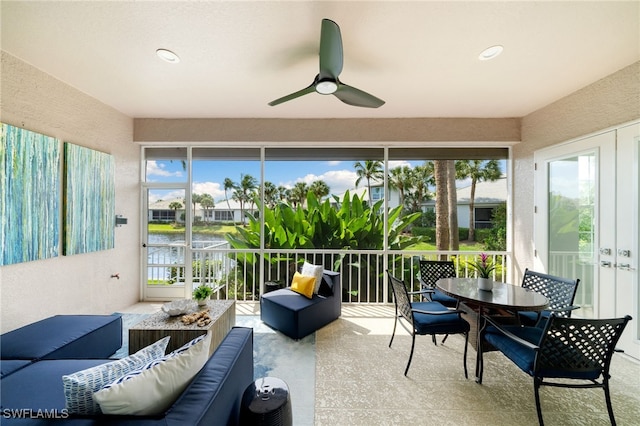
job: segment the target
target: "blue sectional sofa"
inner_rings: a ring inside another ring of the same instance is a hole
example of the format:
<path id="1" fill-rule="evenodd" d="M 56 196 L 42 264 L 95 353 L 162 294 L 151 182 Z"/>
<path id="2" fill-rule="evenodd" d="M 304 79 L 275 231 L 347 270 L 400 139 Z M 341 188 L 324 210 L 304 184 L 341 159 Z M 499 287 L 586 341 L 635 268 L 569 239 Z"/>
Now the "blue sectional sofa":
<path id="1" fill-rule="evenodd" d="M 89 416 L 69 415 L 65 409 L 65 398 L 61 376 L 112 361 L 108 356 L 120 349 L 122 336 L 122 321 L 118 315 L 99 316 L 59 316 L 46 319 L 0 336 L 2 376 L 0 380 L 0 423 L 10 425 L 138 426 L 181 425 L 234 425 L 238 423 L 243 392 L 247 386 L 253 382 L 253 329 L 234 327 L 181 395 L 166 412 L 157 416 L 131 416 L 97 415 Z"/>
<path id="2" fill-rule="evenodd" d="M 300 339 L 310 334 L 340 317 L 341 313 L 342 292 L 339 273 L 325 270 L 323 274 L 323 282 L 320 288 L 319 294 L 314 294 L 310 299 L 287 288 L 277 290 L 266 293 L 260 298 L 261 319 L 264 323 L 290 337 L 294 339 Z"/>

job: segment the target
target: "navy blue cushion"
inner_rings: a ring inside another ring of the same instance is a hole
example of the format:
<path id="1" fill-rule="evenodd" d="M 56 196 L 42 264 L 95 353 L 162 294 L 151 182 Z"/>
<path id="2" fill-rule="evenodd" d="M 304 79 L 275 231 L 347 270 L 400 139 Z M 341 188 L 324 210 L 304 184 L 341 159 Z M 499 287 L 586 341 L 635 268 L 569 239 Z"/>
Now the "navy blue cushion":
<path id="1" fill-rule="evenodd" d="M 243 392 L 254 380 L 253 349 L 253 328 L 234 327 L 228 334 L 209 360 L 180 397 L 168 411 L 163 425 L 238 425 Z"/>
<path id="2" fill-rule="evenodd" d="M 66 424 L 77 426 L 151 426 L 184 425 L 202 426 L 218 424 L 233 425 L 238 424 L 243 392 L 254 379 L 253 350 L 253 329 L 234 327 L 228 334 L 214 353 L 187 388 L 163 416 L 90 416 L 51 420 L 44 418 L 2 418 L 2 424 L 39 426 Z M 2 389 L 2 409 L 10 409 L 16 407 L 21 410 L 32 408 L 55 410 L 60 414 L 65 402 L 61 376 L 76 371 L 111 361 L 107 359 L 101 360 L 69 360 L 40 361 L 18 371 L 1 381 Z"/>
<path id="3" fill-rule="evenodd" d="M 91 358 L 107 358 L 118 350 L 122 345 L 122 319 L 120 315 L 57 315 L 36 322 L 4 334 L 0 338 L 0 359 L 32 359 Z"/>
<path id="4" fill-rule="evenodd" d="M 438 302 L 444 305 L 449 307 L 453 307 L 457 306 L 458 302 L 458 300 L 445 294 L 441 291 L 435 288 L 435 292 L 431 294 L 431 297 L 432 301 Z"/>
<path id="5" fill-rule="evenodd" d="M 111 361 L 107 359 L 96 360 L 80 359 L 65 359 L 63 360 L 46 360 L 38 361 L 3 378 L 0 382 L 2 397 L 2 408 L 9 408 L 61 410 L 65 408 L 65 398 L 63 388 L 62 376 Z"/>
<path id="6" fill-rule="evenodd" d="M 536 354 L 534 350 L 518 343 L 500 333 L 495 327 L 489 326 L 486 330 L 485 340 L 499 350 L 525 372 L 530 375 L 534 376 L 534 365 Z M 575 352 L 575 348 L 567 347 L 564 354 L 559 354 L 554 354 L 554 359 L 558 359 L 562 355 L 567 360 L 564 367 L 554 368 L 547 368 L 543 366 L 544 362 L 539 361 L 539 370 L 536 375 L 540 377 L 594 380 L 601 375 L 601 369 L 583 370 L 570 370 L 575 367 L 573 360 L 580 358 L 580 353 Z M 539 345 L 544 331 L 543 328 L 536 327 L 502 326 L 503 329 L 535 345 Z"/>
<path id="7" fill-rule="evenodd" d="M 433 315 L 418 313 L 414 313 L 416 332 L 421 335 L 428 334 L 454 334 L 469 331 L 470 327 L 468 322 L 461 318 L 458 314 L 454 313 L 446 315 Z M 446 307 L 437 302 L 415 302 L 411 304 L 413 309 L 435 312 L 448 311 Z"/>
<path id="8" fill-rule="evenodd" d="M 533 375 L 534 360 L 536 355 L 534 350 L 518 343 L 507 337 L 491 325 L 486 328 L 485 340 L 495 347 L 511 360 L 521 369 L 528 374 Z M 502 328 L 520 338 L 538 346 L 544 329 L 533 327 L 507 326 L 503 326 Z"/>
<path id="9" fill-rule="evenodd" d="M 521 320 L 524 325 L 533 325 L 537 323 L 538 319 L 538 314 L 537 312 L 527 311 L 521 311 L 517 313 Z M 548 314 L 547 312 L 546 318 L 548 318 Z"/>
<path id="10" fill-rule="evenodd" d="M 28 365 L 33 361 L 29 360 L 2 360 L 0 363 L 0 377 L 4 378 L 6 376 Z"/>

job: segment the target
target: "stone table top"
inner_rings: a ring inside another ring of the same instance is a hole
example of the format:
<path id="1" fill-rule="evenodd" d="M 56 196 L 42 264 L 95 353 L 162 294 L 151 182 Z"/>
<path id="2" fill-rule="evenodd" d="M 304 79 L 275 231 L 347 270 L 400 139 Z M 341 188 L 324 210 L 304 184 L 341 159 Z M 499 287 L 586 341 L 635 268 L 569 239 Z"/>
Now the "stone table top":
<path id="1" fill-rule="evenodd" d="M 156 312 L 146 319 L 140 322 L 131 328 L 137 330 L 184 330 L 188 329 L 199 330 L 205 329 L 214 324 L 216 320 L 234 304 L 234 300 L 209 300 L 206 306 L 200 306 L 194 301 L 193 306 L 189 311 L 184 314 L 175 316 L 171 316 L 163 311 Z M 184 324 L 181 320 L 182 316 L 199 312 L 208 310 L 211 321 L 208 326 L 200 327 L 195 322 L 191 324 Z"/>

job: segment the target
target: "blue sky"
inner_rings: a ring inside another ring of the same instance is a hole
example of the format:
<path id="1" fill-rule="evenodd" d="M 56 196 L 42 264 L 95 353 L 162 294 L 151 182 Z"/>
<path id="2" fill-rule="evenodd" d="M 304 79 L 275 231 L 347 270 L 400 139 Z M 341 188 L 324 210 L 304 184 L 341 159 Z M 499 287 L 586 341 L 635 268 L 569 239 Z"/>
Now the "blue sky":
<path id="1" fill-rule="evenodd" d="M 320 179 L 329 185 L 332 194 L 339 194 L 349 189 L 354 188 L 357 177 L 354 167 L 354 161 L 267 161 L 265 165 L 265 179 L 278 186 L 293 187 L 296 182 L 303 181 L 309 184 L 314 181 Z M 194 161 L 193 180 L 193 192 L 199 194 L 207 193 L 212 195 L 216 202 L 225 199 L 223 182 L 227 177 L 238 183 L 242 178 L 242 174 L 249 174 L 259 180 L 260 176 L 260 161 L 224 161 Z M 147 161 L 147 180 L 151 182 L 183 182 L 187 179 L 185 171 L 179 161 Z M 412 162 L 400 161 L 392 161 L 389 166 L 393 168 L 402 165 L 414 166 L 424 163 L 420 161 Z M 162 197 L 167 199 L 171 196 L 169 191 Z M 364 188 L 367 184 L 362 181 L 358 187 Z M 183 198 L 180 192 L 177 198 Z"/>
<path id="2" fill-rule="evenodd" d="M 330 188 L 331 194 L 339 194 L 354 188 L 357 177 L 354 167 L 355 161 L 266 161 L 265 166 L 265 179 L 273 183 L 277 186 L 292 187 L 298 182 L 303 181 L 309 184 L 316 180 L 323 180 Z M 214 161 L 194 160 L 193 165 L 193 192 L 197 194 L 211 194 L 216 202 L 225 200 L 224 183 L 225 178 L 229 178 L 235 182 L 240 182 L 243 174 L 250 174 L 259 181 L 260 177 L 260 161 L 236 161 L 226 160 Z M 180 161 L 147 161 L 147 181 L 169 183 L 184 182 L 188 179 Z M 150 196 L 150 203 L 162 199 L 184 198 L 185 194 L 181 191 L 171 191 L 153 190 Z M 389 168 L 404 166 L 414 167 L 423 164 L 425 161 L 389 161 Z M 467 186 L 467 182 L 458 182 L 458 187 Z M 360 183 L 359 188 L 366 188 L 366 181 Z M 502 167 L 504 171 L 504 161 Z"/>

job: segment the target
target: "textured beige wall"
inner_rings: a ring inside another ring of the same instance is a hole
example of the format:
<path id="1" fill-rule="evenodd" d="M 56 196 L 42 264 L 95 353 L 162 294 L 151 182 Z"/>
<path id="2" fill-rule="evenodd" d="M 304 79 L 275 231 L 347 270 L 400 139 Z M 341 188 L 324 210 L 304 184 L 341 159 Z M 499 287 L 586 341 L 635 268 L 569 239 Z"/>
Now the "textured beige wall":
<path id="1" fill-rule="evenodd" d="M 460 141 L 511 142 L 520 140 L 520 118 L 483 119 L 479 118 L 406 118 L 404 119 L 208 119 L 135 119 L 134 141 L 139 142 L 200 142 L 219 141 L 278 142 L 297 142 L 304 146 L 306 142 L 361 142 L 365 144 L 372 142 L 439 142 Z"/>
<path id="2" fill-rule="evenodd" d="M 534 168 L 533 157 L 536 150 L 635 120 L 640 118 L 640 61 L 522 118 L 522 142 L 513 148 L 514 238 L 514 246 L 515 268 L 518 279 L 522 276 L 524 269 L 534 265 L 533 222 L 534 214 Z"/>
<path id="3" fill-rule="evenodd" d="M 139 301 L 139 218 L 140 214 L 139 191 L 139 147 L 132 142 L 133 120 L 2 51 L 1 66 L 0 121 L 114 155 L 116 164 L 116 212 L 128 218 L 129 224 L 115 229 L 115 249 L 73 256 L 67 256 L 0 267 L 1 328 L 3 332 L 54 314 L 89 313 L 110 313 Z M 109 278 L 112 273 L 120 273 L 121 280 Z"/>

